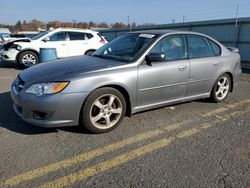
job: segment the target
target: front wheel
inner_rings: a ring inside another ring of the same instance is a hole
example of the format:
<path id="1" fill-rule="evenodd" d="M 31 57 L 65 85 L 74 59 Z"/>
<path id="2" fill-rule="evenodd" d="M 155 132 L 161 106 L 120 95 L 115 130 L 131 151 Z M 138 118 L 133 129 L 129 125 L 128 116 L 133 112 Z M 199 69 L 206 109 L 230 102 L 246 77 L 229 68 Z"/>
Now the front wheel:
<path id="1" fill-rule="evenodd" d="M 94 133 L 102 133 L 110 131 L 117 127 L 121 122 L 125 114 L 126 108 L 126 103 L 124 98 L 122 94 L 117 90 L 113 88 L 105 87 L 107 88 L 101 88 L 96 90 L 89 95 L 84 104 L 81 111 L 80 123 L 87 129 L 91 132 Z"/>
<path id="2" fill-rule="evenodd" d="M 38 55 L 35 53 L 31 51 L 24 51 L 26 52 L 22 52 L 19 57 L 18 60 L 19 65 L 25 66 L 27 68 L 37 64 L 39 61 Z"/>
<path id="3" fill-rule="evenodd" d="M 211 93 L 211 97 L 210 97 L 212 101 L 218 103 L 224 101 L 228 95 L 231 88 L 231 79 L 228 74 L 223 74 L 223 75 L 219 77 L 216 81 L 214 85 Z"/>

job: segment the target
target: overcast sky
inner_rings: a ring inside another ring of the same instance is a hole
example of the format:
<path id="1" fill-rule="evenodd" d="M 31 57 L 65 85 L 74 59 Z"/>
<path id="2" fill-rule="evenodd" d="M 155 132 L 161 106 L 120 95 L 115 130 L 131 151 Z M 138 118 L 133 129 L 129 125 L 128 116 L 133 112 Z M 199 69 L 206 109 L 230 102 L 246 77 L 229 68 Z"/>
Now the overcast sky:
<path id="1" fill-rule="evenodd" d="M 94 0 L 17 0 L 0 0 L 0 23 L 14 24 L 19 20 L 23 21 L 24 20 L 29 21 L 33 19 L 37 19 L 46 22 L 55 20 L 66 21 L 72 21 L 74 20 L 78 22 L 82 21 L 89 22 L 87 21 L 101 22 L 103 21 L 108 23 L 121 22 L 127 23 L 127 16 L 130 16 L 130 20 L 139 24 L 148 23 L 154 23 L 158 24 L 171 23 L 173 19 L 177 22 L 182 22 L 184 16 L 184 21 L 191 21 L 206 20 L 228 18 L 232 18 L 236 16 L 236 8 L 239 3 L 239 17 L 250 17 L 250 0 L 169 0 Z"/>

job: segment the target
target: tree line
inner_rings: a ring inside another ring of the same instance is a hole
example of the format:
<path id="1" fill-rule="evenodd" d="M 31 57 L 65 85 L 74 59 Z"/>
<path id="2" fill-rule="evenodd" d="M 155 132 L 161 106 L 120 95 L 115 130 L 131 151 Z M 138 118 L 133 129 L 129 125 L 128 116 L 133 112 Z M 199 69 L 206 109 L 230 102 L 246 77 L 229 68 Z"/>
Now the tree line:
<path id="1" fill-rule="evenodd" d="M 2 27 L 9 28 L 12 33 L 15 33 L 19 31 L 38 31 L 39 29 L 43 30 L 47 30 L 51 28 L 53 28 L 55 29 L 60 27 L 65 28 L 79 28 L 83 29 L 98 28 L 126 28 L 131 27 L 133 28 L 137 26 L 137 25 L 134 21 L 131 25 L 120 22 L 115 23 L 111 24 L 107 24 L 106 22 L 96 23 L 91 21 L 89 22 L 79 22 L 75 21 L 69 22 L 65 22 L 59 21 L 57 20 L 46 23 L 43 22 L 35 19 L 32 20 L 28 22 L 24 21 L 21 22 L 20 20 L 15 24 L 11 25 L 5 24 L 1 24 L 0 22 L 0 27 Z"/>

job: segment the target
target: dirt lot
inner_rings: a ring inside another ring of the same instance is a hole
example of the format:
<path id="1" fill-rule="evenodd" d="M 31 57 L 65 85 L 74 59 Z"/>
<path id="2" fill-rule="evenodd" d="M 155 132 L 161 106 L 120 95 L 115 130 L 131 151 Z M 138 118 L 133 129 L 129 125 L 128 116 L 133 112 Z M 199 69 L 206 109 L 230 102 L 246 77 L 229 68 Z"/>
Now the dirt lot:
<path id="1" fill-rule="evenodd" d="M 0 69 L 0 163 L 0 187 L 61 187 L 67 186 L 72 187 L 250 187 L 250 74 L 242 74 L 241 81 L 234 91 L 224 103 L 220 104 L 211 103 L 205 100 L 200 100 L 176 105 L 172 107 L 162 108 L 137 114 L 129 118 L 125 118 L 122 124 L 112 132 L 99 135 L 93 135 L 77 127 L 54 129 L 46 129 L 35 127 L 24 122 L 13 113 L 10 95 L 10 85 L 20 70 L 1 64 Z"/>

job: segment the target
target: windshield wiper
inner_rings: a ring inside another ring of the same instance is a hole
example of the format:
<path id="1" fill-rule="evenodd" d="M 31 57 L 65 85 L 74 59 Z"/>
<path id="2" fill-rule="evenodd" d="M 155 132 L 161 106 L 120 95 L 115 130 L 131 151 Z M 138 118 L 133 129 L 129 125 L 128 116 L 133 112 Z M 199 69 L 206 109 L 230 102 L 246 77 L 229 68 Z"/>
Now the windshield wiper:
<path id="1" fill-rule="evenodd" d="M 97 55 L 95 54 L 91 56 L 102 58 L 105 59 L 113 59 L 109 57 L 104 55 Z"/>
<path id="2" fill-rule="evenodd" d="M 107 56 L 103 55 L 97 55 L 96 54 L 92 55 L 92 56 L 101 58 L 110 60 L 115 61 L 127 62 L 129 61 L 116 57 Z"/>

